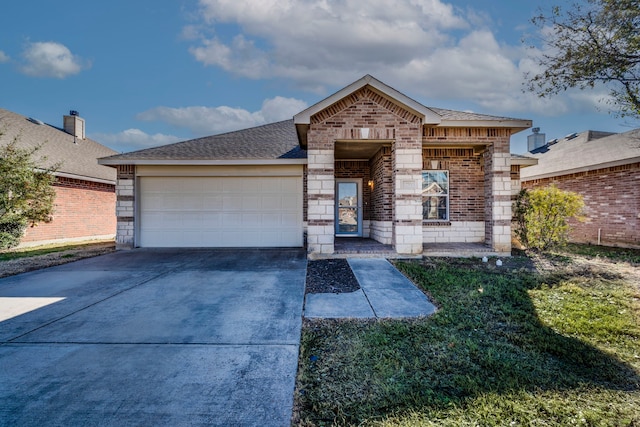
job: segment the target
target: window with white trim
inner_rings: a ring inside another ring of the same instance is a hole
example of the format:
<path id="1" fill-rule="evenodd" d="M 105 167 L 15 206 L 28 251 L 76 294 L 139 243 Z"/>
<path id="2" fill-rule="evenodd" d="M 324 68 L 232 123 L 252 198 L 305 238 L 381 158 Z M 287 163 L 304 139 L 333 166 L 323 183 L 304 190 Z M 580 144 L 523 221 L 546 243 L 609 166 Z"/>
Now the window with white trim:
<path id="1" fill-rule="evenodd" d="M 449 221 L 449 170 L 427 170 L 422 172 L 422 192 L 423 220 L 428 221 Z"/>

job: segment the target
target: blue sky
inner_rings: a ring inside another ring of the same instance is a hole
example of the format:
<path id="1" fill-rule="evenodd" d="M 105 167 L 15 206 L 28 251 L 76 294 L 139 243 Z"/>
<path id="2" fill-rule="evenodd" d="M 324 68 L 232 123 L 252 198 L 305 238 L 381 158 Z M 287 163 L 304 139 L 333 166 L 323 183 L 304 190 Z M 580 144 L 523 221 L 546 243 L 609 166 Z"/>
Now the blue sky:
<path id="1" fill-rule="evenodd" d="M 536 70 L 522 41 L 523 36 L 537 36 L 529 21 L 539 8 L 545 10 L 563 0 L 516 1 L 462 0 L 218 0 L 119 0 L 59 3 L 48 0 L 26 0 L 3 3 L 0 26 L 0 107 L 59 126 L 69 110 L 78 110 L 86 122 L 88 136 L 118 151 L 129 151 L 286 119 L 368 73 L 425 105 L 532 120 L 550 139 L 589 129 L 623 133 L 639 123 L 617 118 L 607 112 L 606 90 L 600 88 L 586 92 L 574 91 L 546 100 L 522 92 L 523 72 Z M 525 152 L 527 131 L 512 136 L 512 152 Z"/>

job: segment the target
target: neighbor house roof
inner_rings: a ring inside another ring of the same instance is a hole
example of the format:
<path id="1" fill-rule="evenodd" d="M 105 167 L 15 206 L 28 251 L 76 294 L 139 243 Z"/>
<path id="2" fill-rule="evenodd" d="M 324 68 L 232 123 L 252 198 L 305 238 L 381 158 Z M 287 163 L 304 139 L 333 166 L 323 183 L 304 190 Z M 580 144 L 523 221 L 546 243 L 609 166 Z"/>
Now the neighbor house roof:
<path id="1" fill-rule="evenodd" d="M 5 145 L 16 139 L 19 147 L 29 149 L 41 146 L 36 155 L 43 159 L 41 165 L 44 169 L 58 163 L 59 167 L 54 175 L 78 179 L 115 184 L 116 178 L 116 171 L 112 168 L 97 164 L 97 158 L 112 155 L 115 151 L 88 138 L 79 139 L 59 128 L 42 122 L 4 109 L 0 109 L 0 145 Z"/>
<path id="2" fill-rule="evenodd" d="M 633 163 L 640 162 L 640 128 L 627 132 L 618 134 L 590 131 L 586 131 L 566 138 L 555 140 L 551 143 L 537 149 L 530 155 L 539 160 L 537 165 L 525 168 L 521 172 L 521 177 L 524 181 L 593 170 Z"/>
<path id="3" fill-rule="evenodd" d="M 306 158 L 306 151 L 300 148 L 297 139 L 292 119 L 233 132 L 199 138 L 182 142 L 121 154 L 100 159 L 100 163 L 104 165 L 131 164 L 178 164 L 186 162 L 190 164 L 269 164 L 304 163 Z"/>

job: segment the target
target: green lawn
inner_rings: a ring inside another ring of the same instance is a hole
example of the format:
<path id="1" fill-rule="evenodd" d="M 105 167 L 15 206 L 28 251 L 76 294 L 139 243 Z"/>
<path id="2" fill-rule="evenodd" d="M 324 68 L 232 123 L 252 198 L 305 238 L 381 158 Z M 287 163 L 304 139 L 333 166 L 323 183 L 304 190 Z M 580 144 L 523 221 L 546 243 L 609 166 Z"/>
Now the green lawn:
<path id="1" fill-rule="evenodd" d="M 369 321 L 304 321 L 296 396 L 295 425 L 463 426 L 640 426 L 640 289 L 609 270 L 574 266 L 571 255 L 564 255 L 554 269 L 538 274 L 527 271 L 492 268 L 476 260 L 438 259 L 397 263 L 398 267 L 427 292 L 438 305 L 439 311 L 429 319 Z"/>
<path id="2" fill-rule="evenodd" d="M 91 249 L 98 246 L 112 243 L 109 239 L 104 241 L 96 241 L 62 244 L 52 244 L 23 248 L 0 251 L 0 261 L 7 261 L 15 259 L 35 257 L 52 253 L 63 252 L 73 250 Z M 72 257 L 74 255 L 68 255 Z"/>

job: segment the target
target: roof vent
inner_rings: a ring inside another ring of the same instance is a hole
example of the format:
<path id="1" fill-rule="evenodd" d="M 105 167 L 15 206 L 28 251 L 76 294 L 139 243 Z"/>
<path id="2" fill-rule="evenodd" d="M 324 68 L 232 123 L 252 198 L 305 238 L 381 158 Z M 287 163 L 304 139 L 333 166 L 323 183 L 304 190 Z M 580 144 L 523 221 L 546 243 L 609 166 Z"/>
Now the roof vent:
<path id="1" fill-rule="evenodd" d="M 45 123 L 40 120 L 35 118 L 29 117 L 27 120 L 37 125 L 45 125 L 43 124 Z"/>
<path id="2" fill-rule="evenodd" d="M 565 137 L 566 140 L 571 140 L 577 137 L 579 135 L 576 133 L 572 133 L 566 136 Z"/>
<path id="3" fill-rule="evenodd" d="M 70 110 L 70 111 L 69 115 L 72 116 L 79 116 L 79 112 L 75 110 Z"/>
<path id="4" fill-rule="evenodd" d="M 549 145 L 553 145 L 559 142 L 558 138 L 550 140 L 546 143 Z"/>

